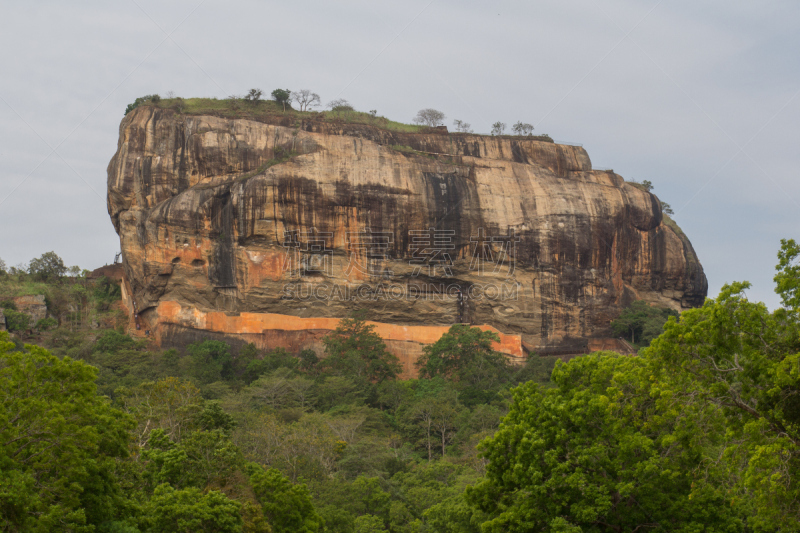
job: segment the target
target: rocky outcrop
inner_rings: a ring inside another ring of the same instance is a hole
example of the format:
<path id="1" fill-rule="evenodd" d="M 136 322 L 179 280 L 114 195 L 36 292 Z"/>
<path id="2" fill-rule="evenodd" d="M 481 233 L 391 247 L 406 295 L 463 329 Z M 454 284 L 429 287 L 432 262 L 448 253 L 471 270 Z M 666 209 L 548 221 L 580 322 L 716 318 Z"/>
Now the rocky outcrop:
<path id="1" fill-rule="evenodd" d="M 30 324 L 32 328 L 38 321 L 47 317 L 48 310 L 47 307 L 45 295 L 29 295 L 25 296 L 14 297 L 12 300 L 18 311 L 25 313 L 30 317 Z"/>
<path id="2" fill-rule="evenodd" d="M 343 317 L 362 307 L 376 323 L 413 327 L 440 327 L 459 322 L 485 325 L 521 339 L 524 345 L 540 351 L 586 346 L 588 338 L 609 337 L 609 323 L 627 303 L 639 298 L 674 310 L 702 304 L 708 285 L 695 252 L 683 233 L 666 223 L 657 198 L 612 172 L 594 170 L 584 148 L 522 138 L 433 133 L 397 133 L 368 126 L 307 121 L 269 124 L 252 120 L 180 115 L 170 110 L 140 106 L 122 120 L 117 152 L 108 166 L 108 210 L 121 241 L 128 306 L 162 342 L 188 331 L 205 331 L 207 313 L 280 315 L 302 319 Z M 271 321 L 267 329 L 280 330 L 280 322 Z M 233 324 L 227 334 L 240 334 Z"/>

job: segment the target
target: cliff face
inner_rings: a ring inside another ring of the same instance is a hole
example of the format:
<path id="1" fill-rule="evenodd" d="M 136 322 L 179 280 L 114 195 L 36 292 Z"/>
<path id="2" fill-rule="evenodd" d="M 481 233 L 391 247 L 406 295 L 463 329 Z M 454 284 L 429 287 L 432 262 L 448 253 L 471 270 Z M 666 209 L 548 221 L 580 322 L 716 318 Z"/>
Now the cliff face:
<path id="1" fill-rule="evenodd" d="M 234 316 L 255 313 L 307 318 L 346 317 L 353 309 L 368 308 L 371 321 L 402 326 L 444 326 L 459 322 L 487 325 L 520 337 L 527 346 L 542 350 L 584 345 L 587 338 L 609 336 L 609 323 L 627 302 L 637 299 L 678 309 L 702 304 L 708 284 L 690 242 L 664 223 L 658 198 L 629 184 L 613 172 L 593 171 L 585 149 L 533 140 L 466 135 L 392 133 L 367 126 L 316 122 L 271 124 L 242 119 L 179 115 L 169 110 L 142 107 L 131 112 L 121 123 L 118 149 L 108 167 L 108 211 L 120 237 L 130 303 L 150 327 L 164 336 L 175 335 L 175 327 L 203 331 L 208 311 Z"/>

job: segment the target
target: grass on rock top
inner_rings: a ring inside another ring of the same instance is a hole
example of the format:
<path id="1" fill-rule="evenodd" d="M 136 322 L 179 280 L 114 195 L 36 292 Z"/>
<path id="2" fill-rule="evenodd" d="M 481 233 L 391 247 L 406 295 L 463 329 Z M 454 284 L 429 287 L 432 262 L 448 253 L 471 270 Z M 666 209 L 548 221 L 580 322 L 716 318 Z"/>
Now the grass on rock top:
<path id="1" fill-rule="evenodd" d="M 277 119 L 295 118 L 295 126 L 299 126 L 301 120 L 309 120 L 336 123 L 369 125 L 384 130 L 402 133 L 424 133 L 432 129 L 426 126 L 402 123 L 369 113 L 345 108 L 323 111 L 299 111 L 288 107 L 284 110 L 283 105 L 271 99 L 252 101 L 241 99 L 191 98 L 159 98 L 156 102 L 151 99 L 137 99 L 130 109 L 141 106 L 153 106 L 165 109 L 172 109 L 185 115 L 211 115 L 226 118 L 241 118 L 273 122 Z M 546 134 L 541 135 L 521 136 L 504 135 L 499 137 L 503 138 L 533 140 L 553 143 L 552 138 Z M 449 132 L 465 136 L 489 136 L 482 134 Z"/>
<path id="2" fill-rule="evenodd" d="M 290 117 L 298 120 L 315 120 L 327 122 L 338 122 L 350 124 L 362 124 L 374 126 L 385 130 L 408 133 L 416 133 L 425 131 L 427 127 L 402 123 L 393 121 L 381 116 L 375 116 L 369 113 L 344 109 L 324 111 L 300 111 L 287 107 L 285 112 L 282 105 L 272 100 L 261 100 L 254 102 L 241 99 L 192 98 L 182 99 L 176 98 L 170 99 L 162 98 L 158 102 L 148 101 L 139 104 L 168 109 L 173 109 L 187 115 L 212 115 L 228 118 L 241 118 Z"/>

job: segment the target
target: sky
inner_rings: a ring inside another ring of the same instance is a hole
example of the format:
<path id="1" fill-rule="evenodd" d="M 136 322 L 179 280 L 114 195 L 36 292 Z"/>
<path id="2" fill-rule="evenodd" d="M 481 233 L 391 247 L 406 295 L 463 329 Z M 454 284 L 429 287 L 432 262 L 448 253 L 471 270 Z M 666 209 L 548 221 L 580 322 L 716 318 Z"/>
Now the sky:
<path id="1" fill-rule="evenodd" d="M 800 131 L 800 1 L 613 0 L 586 1 L 452 0 L 357 1 L 299 0 L 288 2 L 198 0 L 166 2 L 148 0 L 74 1 L 3 2 L 0 13 L 0 257 L 11 267 L 53 250 L 69 264 L 91 269 L 112 262 L 120 244 L 108 217 L 105 196 L 107 166 L 116 149 L 119 125 L 127 103 L 151 93 L 224 98 L 258 88 L 312 89 L 326 102 L 344 97 L 360 110 L 376 110 L 385 117 L 409 123 L 419 109 L 431 107 L 471 124 L 476 132 L 489 132 L 494 121 L 532 123 L 537 133 L 585 146 L 595 167 L 612 168 L 627 179 L 650 180 L 658 197 L 673 207 L 676 221 L 690 238 L 709 280 L 709 296 L 715 296 L 726 281 L 752 281 L 749 298 L 779 306 L 772 279 L 781 238 L 800 238 Z"/>

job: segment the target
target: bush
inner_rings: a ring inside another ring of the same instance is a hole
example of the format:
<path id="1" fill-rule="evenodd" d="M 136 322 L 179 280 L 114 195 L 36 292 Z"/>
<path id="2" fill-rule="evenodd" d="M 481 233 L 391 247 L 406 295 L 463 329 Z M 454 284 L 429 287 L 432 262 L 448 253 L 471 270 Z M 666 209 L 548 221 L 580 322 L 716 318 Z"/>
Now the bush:
<path id="1" fill-rule="evenodd" d="M 35 328 L 40 331 L 45 331 L 53 328 L 58 325 L 58 321 L 51 317 L 46 317 L 48 318 L 41 319 L 36 323 Z"/>
<path id="2" fill-rule="evenodd" d="M 93 293 L 94 298 L 96 302 L 97 311 L 106 311 L 116 301 L 121 300 L 121 288 L 119 284 L 112 280 L 104 276 L 101 276 L 96 283 Z"/>
<path id="3" fill-rule="evenodd" d="M 30 324 L 30 315 L 10 309 L 6 309 L 4 313 L 6 320 L 6 326 L 9 332 L 19 332 L 28 331 Z"/>
<path id="4" fill-rule="evenodd" d="M 130 104 L 126 107 L 125 114 L 126 115 L 133 110 L 141 105 L 152 103 L 159 104 L 161 97 L 157 94 L 152 94 L 150 95 L 146 95 L 142 97 L 136 98 L 134 102 Z"/>
<path id="5" fill-rule="evenodd" d="M 99 335 L 95 344 L 94 349 L 95 352 L 108 353 L 114 354 L 124 349 L 135 349 L 137 345 L 136 341 L 126 334 L 122 334 L 114 330 L 108 330 Z"/>

